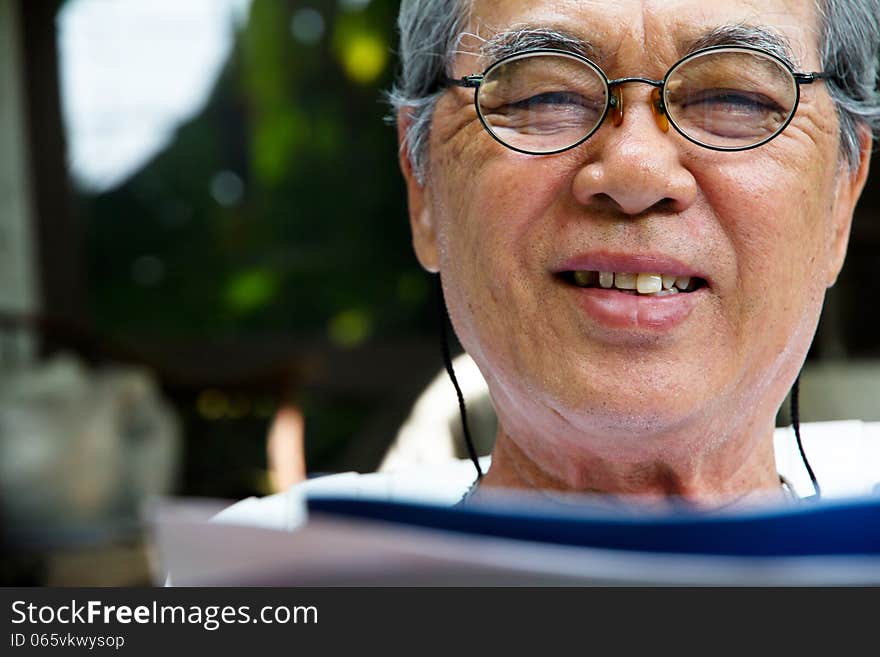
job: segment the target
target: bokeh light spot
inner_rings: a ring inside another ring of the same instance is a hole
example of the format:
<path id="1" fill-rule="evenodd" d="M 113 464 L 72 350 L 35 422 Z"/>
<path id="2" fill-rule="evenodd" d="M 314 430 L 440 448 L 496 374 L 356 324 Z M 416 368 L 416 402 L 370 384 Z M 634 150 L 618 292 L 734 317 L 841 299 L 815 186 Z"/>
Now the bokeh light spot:
<path id="1" fill-rule="evenodd" d="M 220 171 L 211 180 L 211 195 L 218 204 L 228 208 L 234 205 L 241 203 L 241 197 L 244 196 L 244 181 L 231 171 Z"/>
<path id="2" fill-rule="evenodd" d="M 229 408 L 229 401 L 226 395 L 222 391 L 214 389 L 207 389 L 199 394 L 196 403 L 197 410 L 200 416 L 209 421 L 216 421 L 224 418 L 228 412 Z"/>
<path id="3" fill-rule="evenodd" d="M 322 15 L 316 10 L 312 8 L 303 8 L 296 11 L 293 15 L 291 21 L 291 32 L 294 38 L 305 45 L 313 45 L 318 43 L 324 35 L 325 29 L 325 24 Z"/>
<path id="4" fill-rule="evenodd" d="M 368 84 L 376 80 L 383 71 L 388 61 L 388 50 L 385 43 L 375 35 L 368 33 L 359 33 L 346 40 L 343 45 L 342 54 L 343 64 L 347 74 L 353 80 L 361 84 Z"/>
<path id="5" fill-rule="evenodd" d="M 337 345 L 348 348 L 356 347 L 366 341 L 372 333 L 373 323 L 368 313 L 360 309 L 349 309 L 338 314 L 331 319 L 329 326 L 329 337 Z"/>
<path id="6" fill-rule="evenodd" d="M 229 308 L 238 313 L 248 313 L 265 306 L 277 295 L 278 285 L 277 277 L 271 272 L 264 270 L 248 270 L 235 275 L 230 281 L 226 290 L 226 301 Z"/>
<path id="7" fill-rule="evenodd" d="M 229 171 L 219 171 L 212 179 L 210 186 L 211 195 L 218 204 L 225 207 L 236 205 L 241 201 L 244 191 L 244 184 L 241 178 L 233 172 Z"/>

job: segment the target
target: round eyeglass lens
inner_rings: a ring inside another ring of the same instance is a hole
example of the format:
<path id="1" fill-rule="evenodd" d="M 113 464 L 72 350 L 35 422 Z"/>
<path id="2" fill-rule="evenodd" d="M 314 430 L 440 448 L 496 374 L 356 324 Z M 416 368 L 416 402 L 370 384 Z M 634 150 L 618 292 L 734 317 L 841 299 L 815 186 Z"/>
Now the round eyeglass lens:
<path id="1" fill-rule="evenodd" d="M 544 154 L 557 152 L 573 146 L 593 133 L 602 121 L 607 107 L 608 87 L 603 74 L 591 64 L 574 56 L 544 53 L 527 53 L 498 62 L 487 70 L 477 93 L 477 104 L 481 120 L 492 135 L 508 147 L 531 154 Z"/>
<path id="2" fill-rule="evenodd" d="M 775 136 L 788 124 L 797 103 L 798 95 L 797 83 L 789 70 L 773 57 L 757 52 L 739 49 L 721 49 L 698 54 L 680 63 L 667 76 L 664 91 L 664 101 L 668 117 L 681 132 L 694 141 L 713 148 L 736 150 L 760 145 Z"/>

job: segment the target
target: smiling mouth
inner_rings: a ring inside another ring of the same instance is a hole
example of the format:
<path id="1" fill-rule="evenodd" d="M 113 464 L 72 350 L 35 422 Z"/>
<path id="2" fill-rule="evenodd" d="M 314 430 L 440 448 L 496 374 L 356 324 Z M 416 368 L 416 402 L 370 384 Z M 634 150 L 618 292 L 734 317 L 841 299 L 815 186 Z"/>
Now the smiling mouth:
<path id="1" fill-rule="evenodd" d="M 682 293 L 691 293 L 707 285 L 705 280 L 698 277 L 682 276 L 654 273 L 647 273 L 605 272 L 579 270 L 560 272 L 559 277 L 568 284 L 581 288 L 589 288 L 606 289 L 638 296 L 657 297 L 670 296 Z"/>

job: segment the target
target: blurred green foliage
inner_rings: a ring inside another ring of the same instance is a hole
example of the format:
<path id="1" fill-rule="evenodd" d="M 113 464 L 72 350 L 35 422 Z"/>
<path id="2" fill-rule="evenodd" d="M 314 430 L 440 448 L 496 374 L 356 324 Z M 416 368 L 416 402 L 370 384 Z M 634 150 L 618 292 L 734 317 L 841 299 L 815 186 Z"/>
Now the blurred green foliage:
<path id="1" fill-rule="evenodd" d="M 345 349 L 368 348 L 374 341 L 433 334 L 435 323 L 428 282 L 412 253 L 402 180 L 397 165 L 396 133 L 384 119 L 388 109 L 381 96 L 393 79 L 397 1 L 374 0 L 355 10 L 336 0 L 314 0 L 309 3 L 255 0 L 234 51 L 204 111 L 180 128 L 171 145 L 121 187 L 100 195 L 79 197 L 79 215 L 86 229 L 92 314 L 98 330 L 135 344 L 229 342 L 272 334 Z M 187 429 L 188 474 L 183 491 L 232 496 L 260 491 L 243 483 L 249 470 L 263 465 L 267 418 L 218 422 L 198 412 L 196 401 L 177 400 Z M 310 467 L 327 468 L 385 400 L 317 395 L 299 391 L 307 419 L 307 443 Z M 226 488 L 214 484 L 225 476 Z"/>
<path id="2" fill-rule="evenodd" d="M 292 35 L 291 24 L 300 3 L 254 0 L 247 25 L 210 102 L 200 115 L 180 129 L 172 145 L 122 187 L 100 196 L 81 199 L 81 213 L 87 224 L 94 315 L 100 329 L 118 334 L 161 339 L 232 337 L 256 330 L 325 337 L 342 345 L 357 344 L 369 335 L 388 336 L 424 330 L 428 290 L 411 250 L 401 177 L 397 169 L 395 133 L 382 119 L 387 112 L 381 93 L 391 84 L 396 2 L 374 0 L 358 11 L 341 9 L 336 1 L 317 0 L 308 6 L 323 18 L 325 34 L 315 43 L 303 43 Z M 135 262 L 146 256 L 159 260 L 161 274 L 139 281 Z"/>

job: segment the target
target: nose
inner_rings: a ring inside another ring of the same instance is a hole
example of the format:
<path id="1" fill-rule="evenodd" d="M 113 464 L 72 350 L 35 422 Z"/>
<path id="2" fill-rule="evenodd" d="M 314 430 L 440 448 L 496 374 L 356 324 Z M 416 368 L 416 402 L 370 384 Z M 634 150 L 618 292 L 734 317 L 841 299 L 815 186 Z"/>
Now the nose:
<path id="1" fill-rule="evenodd" d="M 573 184 L 573 194 L 579 203 L 588 207 L 607 209 L 610 204 L 614 210 L 632 216 L 642 214 L 654 208 L 662 211 L 682 212 L 693 204 L 697 194 L 697 183 L 692 173 L 683 165 L 675 133 L 663 131 L 657 121 L 649 100 L 643 101 L 628 103 L 625 120 L 619 122 L 606 122 L 592 138 L 592 148 L 585 149 L 588 159 L 576 175 Z"/>

